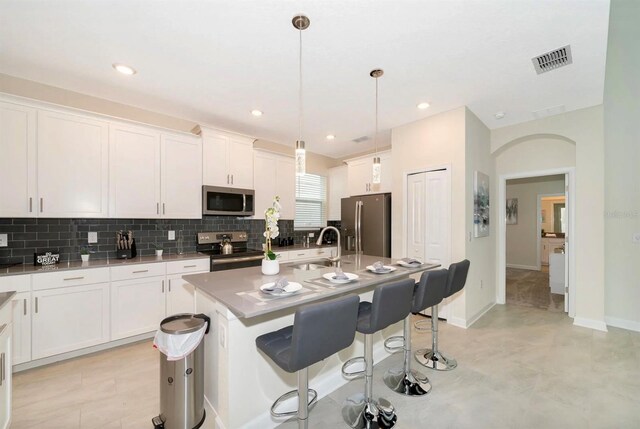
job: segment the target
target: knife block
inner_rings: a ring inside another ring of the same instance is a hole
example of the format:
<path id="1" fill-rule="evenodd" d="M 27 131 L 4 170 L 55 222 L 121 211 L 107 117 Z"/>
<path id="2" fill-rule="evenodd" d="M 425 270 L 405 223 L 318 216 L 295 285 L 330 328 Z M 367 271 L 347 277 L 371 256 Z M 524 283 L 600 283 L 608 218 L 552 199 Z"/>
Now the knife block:
<path id="1" fill-rule="evenodd" d="M 119 259 L 128 259 L 135 258 L 137 255 L 136 245 L 135 238 L 133 238 L 132 241 L 131 249 L 116 249 L 116 258 Z"/>

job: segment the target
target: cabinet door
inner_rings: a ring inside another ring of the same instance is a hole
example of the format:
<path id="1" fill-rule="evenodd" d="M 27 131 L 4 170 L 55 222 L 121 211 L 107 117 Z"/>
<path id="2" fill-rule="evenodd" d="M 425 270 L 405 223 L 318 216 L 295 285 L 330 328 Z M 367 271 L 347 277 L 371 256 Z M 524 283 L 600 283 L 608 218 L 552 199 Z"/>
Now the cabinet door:
<path id="1" fill-rule="evenodd" d="M 37 142 L 38 160 L 37 164 L 38 186 L 38 214 L 42 217 L 108 217 L 108 123 L 77 115 L 73 115 L 41 110 L 38 114 L 38 137 Z"/>
<path id="2" fill-rule="evenodd" d="M 110 125 L 110 199 L 110 212 L 112 217 L 119 218 L 160 218 L 160 184 L 160 134 L 148 129 L 118 125 Z"/>
<path id="3" fill-rule="evenodd" d="M 274 196 L 278 195 L 276 178 L 277 170 L 277 162 L 274 155 L 256 151 L 254 157 L 254 165 L 256 176 L 260 178 L 255 184 L 255 218 L 264 220 L 264 213 L 266 209 L 272 206 Z"/>
<path id="4" fill-rule="evenodd" d="M 230 185 L 236 188 L 254 189 L 253 142 L 236 140 L 232 137 L 229 142 L 228 153 L 228 172 L 231 176 Z"/>
<path id="5" fill-rule="evenodd" d="M 296 189 L 295 176 L 295 164 L 293 158 L 281 156 L 277 161 L 276 188 L 276 195 L 280 195 L 281 211 L 281 218 L 293 220 L 295 217 L 295 195 Z"/>
<path id="6" fill-rule="evenodd" d="M 348 182 L 347 171 L 347 166 L 342 166 L 331 168 L 329 174 L 329 201 L 328 220 L 341 220 L 341 199 L 349 196 L 347 186 Z"/>
<path id="7" fill-rule="evenodd" d="M 111 341 L 155 331 L 165 316 L 165 278 L 152 277 L 150 278 L 112 282 L 111 287 Z"/>
<path id="8" fill-rule="evenodd" d="M 15 295 L 12 301 L 13 323 L 13 336 L 12 343 L 13 349 L 12 353 L 13 361 L 13 365 L 29 362 L 31 359 L 31 294 L 28 292 L 23 292 Z"/>
<path id="9" fill-rule="evenodd" d="M 390 153 L 384 153 L 380 154 L 381 166 L 381 182 L 379 185 L 375 185 L 374 190 L 374 192 L 386 193 L 387 192 L 392 192 L 392 161 Z"/>
<path id="10" fill-rule="evenodd" d="M 348 165 L 348 186 L 350 196 L 369 194 L 370 192 L 369 188 L 371 180 L 372 170 L 372 159 L 369 163 L 368 160 L 359 160 Z"/>
<path id="11" fill-rule="evenodd" d="M 36 164 L 36 110 L 11 103 L 0 103 L 0 217 L 32 217 L 37 215 L 35 203 L 36 193 L 36 176 L 35 172 Z"/>
<path id="12" fill-rule="evenodd" d="M 33 301 L 34 309 L 32 321 L 32 356 L 34 360 L 99 344 L 109 341 L 109 283 L 103 283 L 45 290 L 33 292 Z"/>
<path id="13" fill-rule="evenodd" d="M 195 287 L 188 282 L 182 279 L 182 274 L 178 275 L 168 276 L 166 311 L 167 316 L 182 313 L 195 313 Z"/>
<path id="14" fill-rule="evenodd" d="M 162 135 L 162 216 L 166 218 L 179 219 L 202 219 L 202 147 L 200 138 L 184 136 L 179 137 Z"/>
<path id="15" fill-rule="evenodd" d="M 12 372 L 11 349 L 11 322 L 4 326 L 2 325 L 8 321 L 0 321 L 0 375 L 0 429 L 8 429 L 11 418 L 12 392 Z"/>
<path id="16" fill-rule="evenodd" d="M 229 138 L 221 134 L 207 133 L 202 136 L 203 152 L 203 181 L 204 185 L 215 186 L 230 186 L 230 175 L 228 171 L 228 156 L 227 149 Z"/>

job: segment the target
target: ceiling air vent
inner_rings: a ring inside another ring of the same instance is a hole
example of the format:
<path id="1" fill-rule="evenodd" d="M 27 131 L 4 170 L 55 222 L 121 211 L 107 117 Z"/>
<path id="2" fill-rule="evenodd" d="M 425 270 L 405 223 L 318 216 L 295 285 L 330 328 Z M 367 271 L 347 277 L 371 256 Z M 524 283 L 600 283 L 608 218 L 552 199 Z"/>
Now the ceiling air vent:
<path id="1" fill-rule="evenodd" d="M 532 58 L 532 61 L 537 74 L 541 74 L 567 65 L 572 64 L 572 58 L 570 45 L 557 49 L 536 57 Z"/>
<path id="2" fill-rule="evenodd" d="M 351 140 L 356 143 L 360 143 L 368 140 L 370 138 L 367 136 L 364 136 Z"/>

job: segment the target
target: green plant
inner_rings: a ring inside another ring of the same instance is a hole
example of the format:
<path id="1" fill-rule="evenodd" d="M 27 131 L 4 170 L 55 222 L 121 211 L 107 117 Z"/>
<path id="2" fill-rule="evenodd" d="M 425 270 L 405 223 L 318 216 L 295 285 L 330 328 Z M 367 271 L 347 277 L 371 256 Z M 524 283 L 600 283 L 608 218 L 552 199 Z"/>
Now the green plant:
<path id="1" fill-rule="evenodd" d="M 152 243 L 152 246 L 157 250 L 163 250 L 163 245 L 161 242 L 160 244 L 156 243 Z"/>
<path id="2" fill-rule="evenodd" d="M 90 253 L 90 251 L 88 247 L 84 246 L 82 248 L 81 246 L 80 253 L 82 255 L 89 255 Z"/>

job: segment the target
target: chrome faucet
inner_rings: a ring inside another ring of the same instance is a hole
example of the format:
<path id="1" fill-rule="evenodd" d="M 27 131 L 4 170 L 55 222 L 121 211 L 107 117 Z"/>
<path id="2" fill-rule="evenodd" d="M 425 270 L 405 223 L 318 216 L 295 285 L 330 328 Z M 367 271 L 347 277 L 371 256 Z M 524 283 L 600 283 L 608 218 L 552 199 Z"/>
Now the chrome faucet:
<path id="1" fill-rule="evenodd" d="M 341 244 L 340 231 L 336 228 L 332 226 L 328 226 L 322 229 L 316 242 L 316 245 L 321 245 L 323 236 L 325 232 L 330 229 L 335 231 L 337 235 L 337 255 L 334 257 L 327 257 L 326 259 L 330 261 L 335 265 L 339 264 L 341 257 Z"/>

